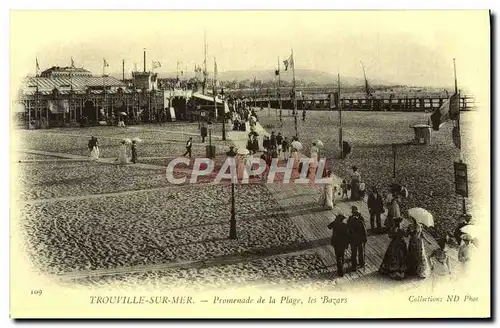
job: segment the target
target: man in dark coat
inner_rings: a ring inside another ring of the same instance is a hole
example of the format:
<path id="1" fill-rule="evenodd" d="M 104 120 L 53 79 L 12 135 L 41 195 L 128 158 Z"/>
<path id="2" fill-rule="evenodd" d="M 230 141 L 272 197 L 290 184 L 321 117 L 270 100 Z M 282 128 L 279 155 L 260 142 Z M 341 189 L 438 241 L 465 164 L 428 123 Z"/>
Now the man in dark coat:
<path id="1" fill-rule="evenodd" d="M 376 221 L 376 229 L 378 230 L 382 227 L 381 220 L 381 215 L 384 211 L 384 203 L 382 197 L 378 192 L 376 187 L 373 187 L 371 192 L 369 193 L 367 202 L 368 208 L 370 215 L 370 221 L 371 229 L 375 229 L 375 219 Z"/>
<path id="2" fill-rule="evenodd" d="M 278 147 L 277 146 L 277 142 L 276 138 L 275 133 L 273 130 L 270 136 L 270 146 Z"/>
<path id="3" fill-rule="evenodd" d="M 367 241 L 367 233 L 364 219 L 358 211 L 357 206 L 352 206 L 352 214 L 347 221 L 347 225 L 349 230 L 351 247 L 351 255 L 352 271 L 356 270 L 359 264 L 360 268 L 364 267 L 365 263 L 364 253 L 365 245 Z"/>
<path id="4" fill-rule="evenodd" d="M 348 227 L 345 222 L 344 224 L 345 216 L 341 214 L 338 214 L 335 220 L 328 225 L 328 228 L 332 230 L 331 243 L 334 249 L 336 258 L 337 272 L 341 278 L 344 274 L 344 270 L 343 268 L 344 264 L 345 252 L 350 242 L 349 231 Z"/>

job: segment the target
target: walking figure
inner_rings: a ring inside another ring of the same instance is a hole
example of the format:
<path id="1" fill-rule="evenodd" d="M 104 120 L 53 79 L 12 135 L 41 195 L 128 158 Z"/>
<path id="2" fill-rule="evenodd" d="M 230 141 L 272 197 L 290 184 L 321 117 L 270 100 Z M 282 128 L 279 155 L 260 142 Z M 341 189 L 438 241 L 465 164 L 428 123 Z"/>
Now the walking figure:
<path id="1" fill-rule="evenodd" d="M 341 214 L 338 214 L 335 220 L 328 225 L 328 228 L 332 230 L 331 243 L 334 249 L 336 258 L 337 273 L 341 278 L 344 274 L 344 268 L 345 252 L 350 242 L 349 230 L 347 224 L 343 221 L 345 220 L 345 216 Z"/>
<path id="2" fill-rule="evenodd" d="M 359 267 L 361 268 L 365 266 L 365 247 L 367 240 L 367 233 L 365 224 L 364 219 L 358 211 L 357 206 L 352 206 L 352 214 L 349 218 L 347 222 L 351 239 L 350 241 L 351 245 L 351 255 L 352 271 L 354 271 Z"/>
<path id="3" fill-rule="evenodd" d="M 190 137 L 186 143 L 186 152 L 182 155 L 185 156 L 188 154 L 189 154 L 189 157 L 192 157 L 192 150 L 191 152 L 192 146 L 192 137 Z"/>
<path id="4" fill-rule="evenodd" d="M 131 161 L 134 165 L 136 163 L 137 159 L 137 145 L 135 140 L 132 141 L 131 150 Z"/>

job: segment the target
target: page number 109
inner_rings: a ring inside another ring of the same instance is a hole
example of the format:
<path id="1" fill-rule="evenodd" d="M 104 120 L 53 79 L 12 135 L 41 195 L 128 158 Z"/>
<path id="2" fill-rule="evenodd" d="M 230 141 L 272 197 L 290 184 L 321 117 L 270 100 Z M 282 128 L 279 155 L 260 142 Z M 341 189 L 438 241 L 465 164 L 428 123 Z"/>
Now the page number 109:
<path id="1" fill-rule="evenodd" d="M 31 295 L 35 295 L 40 296 L 42 295 L 42 290 L 31 290 Z"/>

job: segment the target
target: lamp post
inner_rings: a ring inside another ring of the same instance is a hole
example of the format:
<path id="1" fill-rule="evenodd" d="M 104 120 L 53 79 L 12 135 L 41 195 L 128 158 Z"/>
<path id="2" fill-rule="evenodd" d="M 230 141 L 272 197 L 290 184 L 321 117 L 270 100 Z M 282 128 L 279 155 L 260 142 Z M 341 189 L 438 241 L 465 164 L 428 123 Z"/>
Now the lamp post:
<path id="1" fill-rule="evenodd" d="M 392 144 L 393 160 L 393 177 L 395 180 L 396 176 L 396 153 L 397 147 L 396 149 L 397 145 L 396 144 Z"/>
<path id="2" fill-rule="evenodd" d="M 226 118 L 225 108 L 225 104 L 224 100 L 225 100 L 224 94 L 224 90 L 222 87 L 221 93 L 221 97 L 223 110 L 222 119 L 222 140 L 225 141 L 226 141 L 226 130 L 225 126 Z"/>
<path id="3" fill-rule="evenodd" d="M 235 216 L 235 185 L 232 178 L 231 179 L 231 211 L 230 224 L 229 239 L 237 239 L 236 219 Z M 236 153 L 229 151 L 225 154 L 229 157 L 234 159 Z"/>

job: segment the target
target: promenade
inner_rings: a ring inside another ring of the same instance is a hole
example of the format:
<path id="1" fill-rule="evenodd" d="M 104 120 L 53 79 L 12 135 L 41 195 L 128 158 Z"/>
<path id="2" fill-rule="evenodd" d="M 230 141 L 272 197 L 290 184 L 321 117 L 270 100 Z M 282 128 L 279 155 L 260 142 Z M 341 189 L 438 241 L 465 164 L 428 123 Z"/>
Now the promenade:
<path id="1" fill-rule="evenodd" d="M 334 250 L 330 244 L 331 230 L 327 229 L 328 224 L 334 220 L 337 214 L 342 214 L 346 217 L 351 216 L 351 207 L 355 205 L 365 220 L 367 229 L 370 228 L 369 213 L 366 200 L 356 201 L 337 199 L 333 210 L 323 209 L 319 204 L 319 200 L 323 186 L 313 186 L 309 184 L 266 184 L 266 188 L 271 192 L 279 204 L 280 208 L 290 219 L 295 225 L 327 268 L 329 276 L 339 284 L 356 282 L 366 284 L 371 282 L 374 286 L 385 281 L 389 282 L 389 278 L 380 277 L 377 272 L 390 241 L 387 233 L 381 234 L 375 234 L 370 230 L 368 230 L 368 239 L 365 251 L 366 267 L 351 271 L 347 270 L 346 274 L 342 277 L 336 276 L 336 263 Z M 232 131 L 229 136 L 237 148 L 246 146 L 247 132 Z M 439 246 L 436 241 L 428 232 L 424 231 L 425 236 L 431 243 L 425 243 L 426 250 L 428 255 Z M 425 281 L 417 279 L 408 279 L 401 282 L 396 282 L 396 287 L 402 284 L 416 287 Z M 453 268 L 458 267 L 457 251 L 453 249 L 449 250 Z M 256 131 L 261 135 L 270 134 L 257 122 Z M 350 267 L 350 248 L 346 254 L 345 270 Z M 401 224 L 401 228 L 407 228 L 410 223 L 406 216 Z M 343 178 L 333 175 L 335 184 L 340 185 Z M 386 219 L 385 212 L 382 216 L 382 223 Z M 304 153 L 299 156 L 305 157 Z"/>

